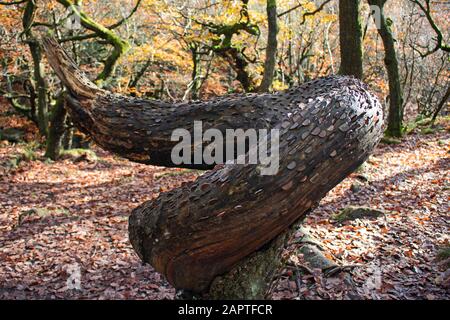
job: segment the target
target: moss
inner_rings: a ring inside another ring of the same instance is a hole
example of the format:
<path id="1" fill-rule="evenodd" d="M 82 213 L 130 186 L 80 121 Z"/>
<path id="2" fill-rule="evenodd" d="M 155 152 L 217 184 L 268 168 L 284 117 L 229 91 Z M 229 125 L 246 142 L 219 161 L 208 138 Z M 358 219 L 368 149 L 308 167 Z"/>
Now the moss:
<path id="1" fill-rule="evenodd" d="M 15 169 L 19 167 L 20 163 L 25 161 L 25 162 L 37 160 L 39 156 L 37 152 L 37 150 L 40 146 L 40 144 L 35 142 L 31 142 L 31 143 L 24 144 L 23 148 L 18 154 L 12 155 L 8 161 L 7 168 L 9 170 Z"/>
<path id="2" fill-rule="evenodd" d="M 96 84 L 100 86 L 103 84 L 106 79 L 114 73 L 116 64 L 119 59 L 131 48 L 130 44 L 126 41 L 120 38 L 116 33 L 93 20 L 84 12 L 80 10 L 76 7 L 72 1 L 68 0 L 58 0 L 58 2 L 67 8 L 71 8 L 72 10 L 80 19 L 81 24 L 87 29 L 91 30 L 114 47 L 113 51 L 104 63 L 104 67 L 103 71 L 99 74 L 96 80 Z"/>
<path id="3" fill-rule="evenodd" d="M 38 156 L 35 149 L 32 147 L 26 147 L 22 152 L 20 155 L 22 160 L 27 161 L 32 161 L 37 159 L 38 157 Z"/>
<path id="4" fill-rule="evenodd" d="M 401 144 L 401 140 L 393 137 L 388 136 L 384 136 L 381 140 L 381 143 L 389 145 L 394 145 Z"/>
<path id="5" fill-rule="evenodd" d="M 158 173 L 154 175 L 155 180 L 159 180 L 165 178 L 172 177 L 181 176 L 193 173 L 196 174 L 200 175 L 204 172 L 200 170 L 189 169 L 185 169 L 183 170 L 178 170 L 166 172 L 158 174 Z"/>
<path id="6" fill-rule="evenodd" d="M 440 261 L 445 260 L 450 258 L 450 246 L 447 246 L 440 249 L 439 250 L 437 254 L 437 260 Z"/>
<path id="7" fill-rule="evenodd" d="M 368 165 L 367 164 L 366 162 L 362 163 L 355 171 L 355 173 L 362 174 L 364 174 L 367 170 Z"/>
<path id="8" fill-rule="evenodd" d="M 72 160 L 78 159 L 81 157 L 85 158 L 89 161 L 97 161 L 98 158 L 94 151 L 87 149 L 72 149 L 68 150 L 63 150 L 61 153 L 61 157 L 64 158 L 69 158 L 74 159 Z"/>
<path id="9" fill-rule="evenodd" d="M 385 214 L 383 211 L 366 207 L 354 207 L 350 206 L 343 209 L 337 214 L 332 217 L 335 221 L 342 223 L 342 222 L 352 220 L 366 218 L 376 218 Z"/>
<path id="10" fill-rule="evenodd" d="M 422 128 L 420 132 L 422 133 L 420 134 L 426 134 L 424 135 L 432 134 L 436 133 L 437 130 L 435 128 L 427 127 L 426 128 Z"/>
<path id="11" fill-rule="evenodd" d="M 68 210 L 64 209 L 58 209 L 50 210 L 46 208 L 31 208 L 33 209 L 23 211 L 19 214 L 17 226 L 18 226 L 22 225 L 24 221 L 27 217 L 35 215 L 36 216 L 40 218 L 44 218 L 49 216 L 53 214 L 63 214 L 67 216 L 71 213 Z"/>
<path id="12" fill-rule="evenodd" d="M 419 118 L 416 118 L 416 120 L 415 124 L 420 127 L 425 126 L 427 126 L 431 124 L 431 118 L 427 117 L 423 117 Z"/>

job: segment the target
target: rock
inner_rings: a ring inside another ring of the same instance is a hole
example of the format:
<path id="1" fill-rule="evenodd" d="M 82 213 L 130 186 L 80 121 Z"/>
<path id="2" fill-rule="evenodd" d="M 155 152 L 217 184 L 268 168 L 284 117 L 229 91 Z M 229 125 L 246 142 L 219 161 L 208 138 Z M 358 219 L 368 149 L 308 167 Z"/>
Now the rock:
<path id="1" fill-rule="evenodd" d="M 22 141 L 25 134 L 25 132 L 19 129 L 13 128 L 8 128 L 4 129 L 1 129 L 0 132 L 0 140 L 6 140 L 10 142 L 16 143 Z"/>
<path id="2" fill-rule="evenodd" d="M 367 162 L 366 162 L 362 164 L 355 170 L 355 173 L 362 175 L 366 172 L 368 167 Z"/>
<path id="3" fill-rule="evenodd" d="M 302 226 L 300 226 L 298 231 L 301 236 L 301 240 L 297 242 L 301 245 L 300 246 L 299 251 L 303 256 L 304 261 L 306 261 L 311 269 L 319 269 L 323 270 L 338 266 L 335 262 L 326 257 L 323 251 L 323 247 L 319 240 L 312 236 L 308 230 Z"/>
<path id="4" fill-rule="evenodd" d="M 377 218 L 377 217 L 385 215 L 385 212 L 380 210 L 374 209 L 367 207 L 354 207 L 350 206 L 343 209 L 337 214 L 333 216 L 333 219 L 338 222 L 342 222 L 351 220 L 369 218 Z"/>
<path id="5" fill-rule="evenodd" d="M 363 182 L 367 182 L 369 181 L 369 177 L 365 175 L 361 174 L 357 174 L 359 175 L 356 175 L 356 177 L 359 181 Z"/>
<path id="6" fill-rule="evenodd" d="M 357 193 L 361 190 L 364 185 L 358 182 L 356 182 L 351 185 L 350 189 L 353 193 Z"/>
<path id="7" fill-rule="evenodd" d="M 328 259 L 318 247 L 314 245 L 309 244 L 305 244 L 299 250 L 303 255 L 304 260 L 306 261 L 311 269 L 319 269 L 323 270 L 338 266 L 332 260 Z"/>

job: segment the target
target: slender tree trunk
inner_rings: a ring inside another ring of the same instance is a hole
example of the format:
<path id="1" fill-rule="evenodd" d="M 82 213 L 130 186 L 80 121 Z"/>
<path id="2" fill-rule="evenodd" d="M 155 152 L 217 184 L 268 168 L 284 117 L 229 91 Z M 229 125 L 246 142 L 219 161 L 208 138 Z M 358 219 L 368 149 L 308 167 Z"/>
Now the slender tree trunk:
<path id="1" fill-rule="evenodd" d="M 38 109 L 36 105 L 37 97 L 34 85 L 32 80 L 30 76 L 30 79 L 26 81 L 24 85 L 25 91 L 28 92 L 29 96 L 30 108 L 30 116 L 32 121 L 38 125 L 38 115 L 37 113 Z"/>
<path id="2" fill-rule="evenodd" d="M 238 80 L 242 86 L 245 92 L 251 92 L 255 90 L 254 79 L 250 75 L 247 69 L 249 63 L 243 55 L 239 50 L 233 47 L 227 47 L 225 48 L 221 48 L 215 51 L 218 55 L 225 59 L 236 73 L 236 80 Z"/>
<path id="3" fill-rule="evenodd" d="M 339 31 L 340 41 L 341 64 L 339 73 L 343 75 L 351 75 L 361 80 L 363 76 L 363 64 L 362 59 L 363 55 L 362 46 L 362 33 L 359 14 L 360 0 L 339 0 L 339 17 L 340 33 Z"/>
<path id="4" fill-rule="evenodd" d="M 265 92 L 269 91 L 271 85 L 272 85 L 274 74 L 276 58 L 277 48 L 278 45 L 277 40 L 278 27 L 277 26 L 277 11 L 276 0 L 267 0 L 267 6 L 268 28 L 268 38 L 266 50 L 266 57 L 264 69 L 264 73 L 262 81 L 257 91 L 260 92 Z"/>
<path id="5" fill-rule="evenodd" d="M 389 107 L 388 122 L 386 132 L 387 135 L 397 137 L 402 137 L 402 129 L 403 113 L 402 109 L 403 103 L 403 97 L 400 79 L 398 62 L 394 39 L 389 25 L 384 14 L 384 5 L 387 0 L 368 0 L 370 5 L 378 6 L 380 9 L 380 27 L 378 31 L 383 42 L 385 52 L 385 56 L 384 60 L 388 76 L 389 88 Z"/>
<path id="6" fill-rule="evenodd" d="M 199 96 L 199 91 L 202 83 L 201 74 L 201 54 L 199 53 L 199 49 L 197 44 L 193 43 L 190 47 L 191 52 L 192 56 L 193 67 L 191 75 L 191 82 L 183 100 L 188 96 L 190 90 L 191 98 L 193 100 L 197 100 Z"/>
<path id="7" fill-rule="evenodd" d="M 47 91 L 47 87 L 43 68 L 41 52 L 40 48 L 38 44 L 33 42 L 29 44 L 30 50 L 32 55 L 34 68 L 34 77 L 36 85 L 37 91 L 37 115 L 40 133 L 44 136 L 46 136 L 48 132 L 48 110 Z"/>
<path id="8" fill-rule="evenodd" d="M 450 87 L 448 87 L 446 92 L 439 103 L 432 117 L 431 123 L 434 123 L 437 117 L 445 105 L 447 104 L 450 97 Z"/>
<path id="9" fill-rule="evenodd" d="M 67 117 L 67 111 L 65 107 L 65 94 L 63 91 L 58 97 L 55 105 L 53 108 L 52 115 L 50 123 L 49 132 L 47 139 L 47 143 L 45 157 L 49 158 L 53 160 L 57 160 L 58 159 L 63 148 L 63 138 L 65 130 L 65 126 Z"/>

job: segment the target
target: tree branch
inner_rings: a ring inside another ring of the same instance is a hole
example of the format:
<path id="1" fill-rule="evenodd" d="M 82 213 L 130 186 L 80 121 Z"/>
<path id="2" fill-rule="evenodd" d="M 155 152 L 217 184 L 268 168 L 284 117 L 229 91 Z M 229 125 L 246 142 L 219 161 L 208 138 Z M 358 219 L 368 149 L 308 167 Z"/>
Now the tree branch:
<path id="1" fill-rule="evenodd" d="M 430 0 L 425 0 L 425 6 L 418 0 L 409 0 L 418 6 L 424 14 L 430 25 L 435 32 L 437 36 L 437 42 L 434 48 L 423 53 L 416 48 L 412 48 L 423 58 L 429 55 L 434 53 L 439 50 L 442 50 L 446 52 L 450 52 L 450 46 L 444 43 L 444 38 L 442 32 L 435 22 L 431 15 Z"/>
<path id="2" fill-rule="evenodd" d="M 318 8 L 310 12 L 305 12 L 302 17 L 301 25 L 303 25 L 306 21 L 306 17 L 309 16 L 314 15 L 322 10 L 325 6 L 327 4 L 331 2 L 331 0 L 325 0 Z M 286 11 L 279 14 L 278 13 L 278 17 L 281 17 L 293 11 L 302 6 L 302 4 L 299 4 L 293 7 L 294 8 L 289 9 Z"/>
<path id="3" fill-rule="evenodd" d="M 102 72 L 97 76 L 96 82 L 100 84 L 110 76 L 114 71 L 116 62 L 120 59 L 119 58 L 129 50 L 130 46 L 127 41 L 120 38 L 116 33 L 93 20 L 77 7 L 72 1 L 68 0 L 58 0 L 56 1 L 66 8 L 71 8 L 73 12 L 76 16 L 80 18 L 80 21 L 83 27 L 94 32 L 94 34 L 106 41 L 114 47 L 113 51 L 104 63 L 104 68 Z"/>
<path id="4" fill-rule="evenodd" d="M 14 5 L 21 4 L 29 0 L 20 0 L 18 1 L 6 2 L 0 1 L 0 5 Z"/>

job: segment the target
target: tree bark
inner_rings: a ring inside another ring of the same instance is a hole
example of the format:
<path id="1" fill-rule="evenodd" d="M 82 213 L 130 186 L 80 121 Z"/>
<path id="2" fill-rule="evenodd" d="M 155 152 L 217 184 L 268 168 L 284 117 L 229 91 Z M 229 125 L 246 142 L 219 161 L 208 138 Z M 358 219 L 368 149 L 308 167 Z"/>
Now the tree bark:
<path id="1" fill-rule="evenodd" d="M 441 110 L 442 110 L 444 106 L 448 101 L 450 97 L 450 87 L 449 85 L 446 92 L 440 101 L 432 117 L 431 123 L 434 123 Z"/>
<path id="2" fill-rule="evenodd" d="M 191 95 L 191 99 L 196 100 L 199 98 L 199 92 L 201 88 L 202 83 L 201 74 L 201 55 L 199 45 L 196 43 L 191 43 L 189 46 L 192 55 L 192 59 L 193 65 L 191 77 L 191 82 L 185 95 L 186 98 L 190 91 Z"/>
<path id="3" fill-rule="evenodd" d="M 268 28 L 268 38 L 266 50 L 266 57 L 264 69 L 264 73 L 262 81 L 257 91 L 260 92 L 267 92 L 272 84 L 274 75 L 276 59 L 277 47 L 278 46 L 277 39 L 278 28 L 277 25 L 277 11 L 276 0 L 267 0 L 267 6 Z"/>
<path id="4" fill-rule="evenodd" d="M 384 5 L 387 0 L 368 0 L 369 5 L 377 5 L 380 9 L 380 27 L 377 31 L 382 39 L 385 52 L 385 64 L 388 75 L 389 89 L 389 107 L 388 122 L 386 132 L 387 136 L 402 137 L 402 129 L 403 113 L 402 109 L 403 103 L 403 97 L 399 72 L 398 61 L 395 46 L 395 42 L 391 31 L 384 14 Z"/>
<path id="5" fill-rule="evenodd" d="M 362 46 L 362 33 L 359 15 L 360 0 L 339 0 L 339 17 L 340 33 L 339 31 L 340 41 L 341 64 L 339 73 L 343 75 L 351 75 L 361 80 L 363 76 L 363 64 L 362 59 L 363 55 Z"/>
<path id="6" fill-rule="evenodd" d="M 67 117 L 67 111 L 65 107 L 65 94 L 63 91 L 58 97 L 52 113 L 47 141 L 45 157 L 55 160 L 59 158 L 61 151 L 63 147 L 63 136 L 66 128 L 65 128 Z"/>
<path id="7" fill-rule="evenodd" d="M 238 80 L 242 86 L 243 90 L 246 92 L 253 92 L 255 88 L 254 80 L 251 76 L 247 70 L 249 63 L 246 58 L 243 54 L 241 50 L 234 47 L 215 48 L 213 51 L 227 61 L 236 74 L 236 80 Z"/>
<path id="8" fill-rule="evenodd" d="M 25 35 L 27 39 L 33 62 L 33 71 L 35 86 L 37 93 L 37 119 L 39 130 L 42 136 L 46 136 L 48 132 L 48 116 L 47 93 L 47 86 L 43 69 L 41 47 L 34 37 L 31 28 L 34 21 L 36 6 L 35 1 L 28 1 L 23 14 L 22 23 Z"/>
<path id="9" fill-rule="evenodd" d="M 224 133 L 226 129 L 278 129 L 280 134 L 279 153 L 279 170 L 273 175 L 261 175 L 262 165 L 244 164 L 209 165 L 205 163 L 180 166 L 197 168 L 214 168 L 192 183 L 162 194 L 157 199 L 143 203 L 132 212 L 129 221 L 130 240 L 139 257 L 164 275 L 175 288 L 200 293 L 207 292 L 215 278 L 229 272 L 243 259 L 263 248 L 297 221 L 332 188 L 365 161 L 382 135 L 382 108 L 376 97 L 357 79 L 346 77 L 328 77 L 315 80 L 298 87 L 274 94 L 260 94 L 234 95 L 203 102 L 169 104 L 154 100 L 145 100 L 121 96 L 99 89 L 87 79 L 55 41 L 47 39 L 44 42 L 49 62 L 68 89 L 68 103 L 75 125 L 92 136 L 99 145 L 133 161 L 166 166 L 179 166 L 172 162 L 170 155 L 174 142 L 170 139 L 173 129 L 183 128 L 192 133 L 194 120 L 204 120 L 205 129 L 214 128 Z"/>

